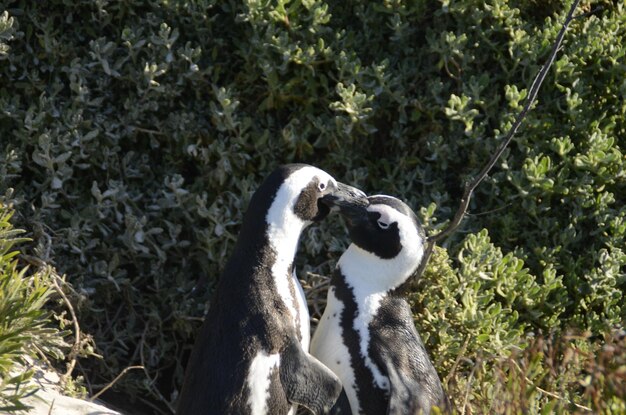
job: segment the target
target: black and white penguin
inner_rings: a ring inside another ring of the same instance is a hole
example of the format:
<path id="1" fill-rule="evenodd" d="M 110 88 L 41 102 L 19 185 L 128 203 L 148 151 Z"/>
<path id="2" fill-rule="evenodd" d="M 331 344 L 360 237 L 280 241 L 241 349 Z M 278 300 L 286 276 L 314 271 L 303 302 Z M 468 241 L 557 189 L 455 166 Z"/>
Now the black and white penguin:
<path id="1" fill-rule="evenodd" d="M 340 258 L 331 280 L 326 307 L 312 340 L 310 352 L 335 373 L 343 384 L 344 392 L 333 413 L 350 414 L 412 414 L 429 414 L 435 405 L 443 411 L 449 411 L 449 402 L 443 390 L 439 377 L 415 328 L 410 307 L 401 292 L 417 269 L 423 256 L 425 237 L 416 215 L 405 203 L 393 197 L 379 195 L 369 197 L 369 206 L 357 205 L 342 205 L 340 211 L 346 220 L 352 243 Z"/>
<path id="2" fill-rule="evenodd" d="M 341 385 L 336 375 L 308 353 L 310 338 L 309 316 L 304 295 L 294 271 L 294 260 L 300 235 L 307 226 L 324 218 L 331 212 L 334 201 L 349 205 L 354 201 L 365 202 L 365 195 L 356 189 L 338 182 L 321 169 L 302 164 L 289 164 L 281 167 L 271 173 L 254 194 L 244 217 L 234 250 L 226 263 L 208 312 L 189 359 L 177 410 L 178 415 L 240 414 L 259 415 L 270 414 L 274 415 L 293 414 L 299 404 L 318 414 L 327 413 L 340 394 Z"/>

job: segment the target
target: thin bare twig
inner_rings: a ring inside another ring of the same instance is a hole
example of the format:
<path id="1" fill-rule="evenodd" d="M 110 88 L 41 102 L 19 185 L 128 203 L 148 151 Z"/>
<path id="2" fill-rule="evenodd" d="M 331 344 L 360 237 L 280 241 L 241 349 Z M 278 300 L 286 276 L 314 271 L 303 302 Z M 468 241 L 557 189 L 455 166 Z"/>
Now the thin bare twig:
<path id="1" fill-rule="evenodd" d="M 149 373 L 145 363 L 145 358 L 143 350 L 145 343 L 145 338 L 149 327 L 147 324 L 142 334 L 141 341 L 139 346 L 140 354 L 141 366 L 147 379 L 149 380 L 150 386 L 150 392 L 165 404 L 170 413 L 174 414 L 175 410 L 173 406 L 169 402 L 154 385 L 156 383 L 156 379 L 152 378 Z"/>
<path id="2" fill-rule="evenodd" d="M 65 285 L 65 281 L 50 267 L 50 271 L 52 276 L 52 281 L 57 291 L 62 298 L 71 315 L 72 321 L 74 327 L 75 335 L 74 343 L 68 356 L 69 360 L 66 373 L 61 376 L 61 383 L 64 388 L 67 382 L 67 378 L 71 376 L 76 364 L 78 354 L 81 347 L 81 339 L 80 341 L 81 333 L 77 316 L 73 307 L 69 299 L 58 282 L 60 279 Z"/>
<path id="3" fill-rule="evenodd" d="M 130 128 L 134 131 L 161 136 L 165 136 L 167 134 L 160 131 L 145 128 L 137 126 L 131 126 Z"/>
<path id="4" fill-rule="evenodd" d="M 471 370 L 466 387 L 466 389 L 463 404 L 461 411 L 461 415 L 464 415 L 469 401 L 469 396 L 471 391 L 471 387 L 474 380 L 474 375 L 476 370 L 478 366 L 482 364 L 482 359 L 478 358 Z"/>
<path id="5" fill-rule="evenodd" d="M 572 4 L 564 23 L 558 34 L 547 61 L 542 67 L 531 85 L 529 93 L 523 108 L 516 118 L 511 128 L 500 145 L 497 150 L 480 172 L 473 180 L 466 182 L 460 205 L 454 217 L 448 227 L 440 232 L 427 238 L 427 242 L 423 260 L 418 271 L 418 277 L 422 273 L 425 268 L 431 253 L 435 244 L 447 237 L 457 230 L 466 214 L 472 194 L 477 187 L 484 179 L 494 166 L 512 140 L 519 127 L 534 103 L 539 90 L 554 60 L 563 40 L 566 31 L 570 23 L 574 19 L 573 15 L 580 1 L 581 0 L 575 0 Z"/>
<path id="6" fill-rule="evenodd" d="M 567 399 L 555 393 L 546 390 L 538 386 L 531 380 L 527 377 L 521 368 L 516 361 L 512 360 L 510 361 L 516 369 L 523 376 L 524 380 L 537 390 L 542 393 L 546 395 L 551 397 L 573 405 L 578 408 L 590 412 L 594 411 L 592 409 L 586 406 L 581 405 Z"/>
<path id="7" fill-rule="evenodd" d="M 137 366 L 131 366 L 127 367 L 120 373 L 108 384 L 104 387 L 98 392 L 94 395 L 89 398 L 89 401 L 93 402 L 94 401 L 106 391 L 110 388 L 129 371 L 135 369 L 145 369 L 144 366 L 139 365 Z"/>
<path id="8" fill-rule="evenodd" d="M 450 382 L 455 374 L 458 367 L 460 363 L 463 358 L 468 346 L 471 337 L 472 336 L 468 335 L 465 340 L 463 345 L 456 358 L 452 368 L 444 380 L 444 386 L 445 384 L 448 388 L 450 383 Z"/>

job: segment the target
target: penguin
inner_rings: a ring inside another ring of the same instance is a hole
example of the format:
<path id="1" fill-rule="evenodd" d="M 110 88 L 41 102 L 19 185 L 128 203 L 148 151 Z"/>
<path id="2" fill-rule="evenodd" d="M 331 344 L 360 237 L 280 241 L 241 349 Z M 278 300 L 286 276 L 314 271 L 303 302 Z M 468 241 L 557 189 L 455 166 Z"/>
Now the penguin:
<path id="1" fill-rule="evenodd" d="M 178 415 L 235 414 L 239 415 L 294 414 L 299 404 L 317 414 L 327 414 L 341 392 L 341 385 L 336 375 L 308 353 L 310 338 L 309 316 L 304 294 L 294 272 L 294 259 L 301 233 L 310 224 L 321 221 L 332 211 L 337 211 L 333 203 L 363 203 L 366 196 L 357 189 L 338 182 L 326 172 L 312 166 L 301 164 L 290 164 L 279 167 L 271 173 L 254 193 L 244 216 L 237 241 L 220 277 L 214 296 L 189 358 L 177 408 Z"/>
<path id="2" fill-rule="evenodd" d="M 391 196 L 377 195 L 368 197 L 369 205 L 340 205 L 340 211 L 346 222 L 352 243 L 341 256 L 331 278 L 326 307 L 311 342 L 311 354 L 316 357 L 340 378 L 344 389 L 332 413 L 373 415 L 428 414 L 435 405 L 443 412 L 451 411 L 450 403 L 442 387 L 440 380 L 414 324 L 409 304 L 402 294 L 420 264 L 424 252 L 425 234 L 415 214 L 405 203 Z"/>

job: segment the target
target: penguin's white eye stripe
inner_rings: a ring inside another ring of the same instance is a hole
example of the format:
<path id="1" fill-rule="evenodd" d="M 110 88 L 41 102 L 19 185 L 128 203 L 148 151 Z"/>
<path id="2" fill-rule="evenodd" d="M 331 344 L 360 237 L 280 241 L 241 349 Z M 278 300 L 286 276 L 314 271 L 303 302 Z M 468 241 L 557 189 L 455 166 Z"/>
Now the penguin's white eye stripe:
<path id="1" fill-rule="evenodd" d="M 379 220 L 377 222 L 378 226 L 382 229 L 387 229 L 389 226 L 389 224 Z"/>

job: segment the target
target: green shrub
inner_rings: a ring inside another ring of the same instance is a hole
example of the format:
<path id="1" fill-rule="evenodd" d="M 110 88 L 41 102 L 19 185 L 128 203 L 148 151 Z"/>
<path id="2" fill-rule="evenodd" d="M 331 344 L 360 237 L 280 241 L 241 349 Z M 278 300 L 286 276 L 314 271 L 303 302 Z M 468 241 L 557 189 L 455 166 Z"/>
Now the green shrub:
<path id="1" fill-rule="evenodd" d="M 528 332 L 534 330 L 549 331 L 559 327 L 559 318 L 564 311 L 564 298 L 567 294 L 561 280 L 553 269 L 547 267 L 542 273 L 542 282 L 524 267 L 524 262 L 511 253 L 505 255 L 489 241 L 488 233 L 484 230 L 477 234 L 469 235 L 462 243 L 458 258 L 459 268 L 454 270 L 445 250 L 437 247 L 430 265 L 410 296 L 416 317 L 416 324 L 433 354 L 437 356 L 438 366 L 448 371 L 460 353 L 474 354 L 481 352 L 496 355 L 507 355 L 512 351 L 526 346 Z"/>
<path id="2" fill-rule="evenodd" d="M 296 160 L 314 164 L 369 192 L 393 194 L 422 209 L 422 217 L 431 232 L 443 226 L 457 207 L 462 180 L 476 173 L 492 153 L 519 110 L 533 78 L 546 57 L 568 7 L 563 2 L 444 0 L 357 2 L 312 0 L 300 1 L 181 1 L 1 0 L 0 25 L 0 195 L 11 187 L 20 225 L 31 230 L 38 256 L 69 276 L 82 328 L 94 336 L 101 359 L 82 362 L 91 384 L 109 382 L 128 365 L 143 364 L 147 371 L 131 371 L 118 383 L 120 391 L 165 412 L 175 399 L 193 338 L 223 262 L 231 248 L 249 197 L 263 177 L 278 164 Z M 445 315 L 461 332 L 446 330 L 444 320 L 430 320 L 430 348 L 448 350 L 438 367 L 450 368 L 466 338 L 477 334 L 475 348 L 501 343 L 505 349 L 527 345 L 526 333 L 572 327 L 598 335 L 625 321 L 626 160 L 624 156 L 626 97 L 623 70 L 626 14 L 620 1 L 583 1 L 580 13 L 590 13 L 573 21 L 560 54 L 518 136 L 487 181 L 477 190 L 461 233 L 444 244 L 452 260 L 436 261 L 430 267 L 443 273 L 429 288 L 437 297 L 418 297 L 415 309 L 428 315 L 433 304 L 466 303 L 473 311 L 449 311 Z M 334 219 L 306 232 L 298 268 L 327 275 L 346 242 L 345 232 Z M 493 316 L 492 326 L 482 326 L 477 316 Z"/>
<path id="3" fill-rule="evenodd" d="M 458 259 L 459 269 L 454 269 L 445 249 L 436 248 L 429 267 L 409 297 L 415 313 L 416 324 L 458 410 L 471 413 L 571 413 L 577 410 L 584 414 L 589 407 L 595 413 L 618 413 L 626 407 L 626 389 L 621 378 L 626 367 L 626 331 L 619 331 L 594 339 L 589 332 L 576 335 L 570 333 L 552 334 L 560 325 L 560 317 L 564 312 L 566 291 L 560 278 L 550 266 L 543 271 L 541 279 L 531 275 L 521 260 L 510 253 L 505 255 L 491 243 L 484 229 L 477 234 L 468 235 L 462 243 Z"/>
<path id="4" fill-rule="evenodd" d="M 16 257 L 19 252 L 11 249 L 15 245 L 28 239 L 17 237 L 25 231 L 13 228 L 10 222 L 13 212 L 0 202 L 0 412 L 24 410 L 28 407 L 21 400 L 36 390 L 35 386 L 27 383 L 34 373 L 25 357 L 39 357 L 43 354 L 60 359 L 64 356 L 61 348 L 65 345 L 62 338 L 62 333 L 51 324 L 50 314 L 44 307 L 54 292 L 49 270 L 43 270 L 35 273 L 29 272 L 28 267 L 21 267 Z"/>

